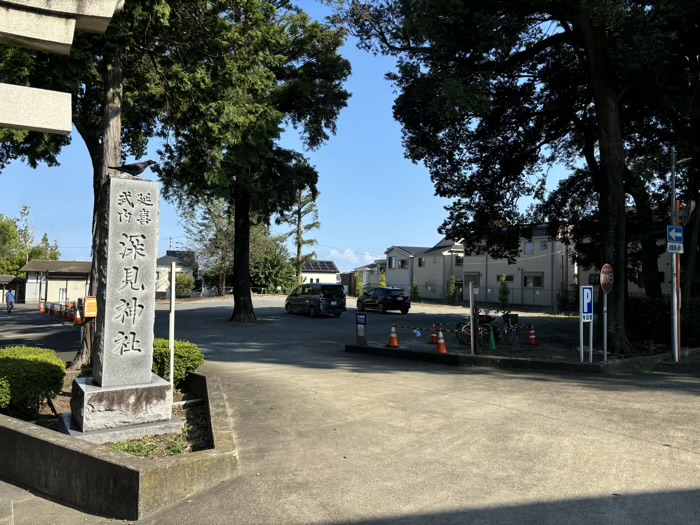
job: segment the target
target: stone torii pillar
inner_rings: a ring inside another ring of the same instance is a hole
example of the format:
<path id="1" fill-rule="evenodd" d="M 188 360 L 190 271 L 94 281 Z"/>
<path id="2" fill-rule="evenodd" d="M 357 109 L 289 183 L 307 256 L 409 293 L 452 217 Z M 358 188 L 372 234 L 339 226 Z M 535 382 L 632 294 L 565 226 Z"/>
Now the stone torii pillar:
<path id="1" fill-rule="evenodd" d="M 0 43 L 46 52 L 68 55 L 76 31 L 98 33 L 105 33 L 114 13 L 123 9 L 124 0 L 1 0 L 0 5 Z M 0 127 L 19 129 L 67 135 L 71 132 L 72 118 L 71 94 L 0 83 Z"/>

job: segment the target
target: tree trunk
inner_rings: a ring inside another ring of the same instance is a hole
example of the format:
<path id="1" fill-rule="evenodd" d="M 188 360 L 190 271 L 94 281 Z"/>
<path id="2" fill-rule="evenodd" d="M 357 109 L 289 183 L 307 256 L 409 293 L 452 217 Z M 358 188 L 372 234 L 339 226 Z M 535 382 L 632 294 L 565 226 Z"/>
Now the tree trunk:
<path id="1" fill-rule="evenodd" d="M 117 52 L 107 58 L 104 75 L 105 81 L 104 125 L 102 137 L 101 152 L 92 155 L 94 175 L 93 180 L 94 205 L 93 216 L 92 261 L 89 291 L 90 295 L 99 295 L 104 299 L 106 292 L 107 227 L 109 219 L 109 204 L 105 197 L 109 175 L 107 166 L 121 166 L 121 115 L 122 93 L 122 64 L 120 54 Z M 69 369 L 80 369 L 90 366 L 99 336 L 95 320 L 86 321 L 81 348 L 70 365 Z M 105 315 L 102 311 L 97 315 Z"/>
<path id="2" fill-rule="evenodd" d="M 234 306 L 231 318 L 229 320 L 241 322 L 257 322 L 253 307 L 250 289 L 250 274 L 249 270 L 250 260 L 250 192 L 243 184 L 235 182 L 231 191 L 234 209 L 234 223 L 235 227 L 233 283 Z"/>
<path id="3" fill-rule="evenodd" d="M 296 258 L 297 281 L 300 285 L 302 282 L 303 256 L 302 252 L 303 246 L 303 227 L 302 222 L 303 218 L 301 208 L 301 199 L 299 199 L 296 221 L 296 251 L 297 249 Z"/>
<path id="4" fill-rule="evenodd" d="M 575 17 L 574 26 L 582 40 L 591 78 L 599 133 L 600 165 L 602 176 L 602 184 L 599 207 L 601 215 L 601 247 L 602 259 L 599 264 L 610 263 L 614 270 L 617 284 L 609 295 L 608 327 L 611 351 L 624 354 L 631 353 L 631 346 L 625 331 L 626 267 L 626 224 L 624 178 L 625 165 L 624 150 L 619 111 L 619 99 L 609 61 L 604 27 L 594 25 L 588 16 L 583 15 Z"/>

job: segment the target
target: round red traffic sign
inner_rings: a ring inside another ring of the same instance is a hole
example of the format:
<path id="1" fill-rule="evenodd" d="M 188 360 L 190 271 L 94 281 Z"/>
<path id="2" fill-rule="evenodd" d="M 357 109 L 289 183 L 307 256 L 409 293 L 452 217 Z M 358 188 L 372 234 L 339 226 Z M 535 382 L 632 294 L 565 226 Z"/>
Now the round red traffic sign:
<path id="1" fill-rule="evenodd" d="M 605 294 L 609 293 L 613 287 L 613 270 L 611 265 L 606 263 L 603 266 L 600 272 L 600 283 L 602 290 Z"/>

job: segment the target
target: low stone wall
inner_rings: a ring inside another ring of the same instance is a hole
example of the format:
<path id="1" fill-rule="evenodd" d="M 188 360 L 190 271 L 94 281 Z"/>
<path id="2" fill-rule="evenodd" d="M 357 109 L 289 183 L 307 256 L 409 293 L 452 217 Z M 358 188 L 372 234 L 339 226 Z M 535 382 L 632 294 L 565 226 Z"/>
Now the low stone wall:
<path id="1" fill-rule="evenodd" d="M 551 370 L 617 374 L 628 373 L 638 373 L 645 370 L 651 370 L 660 362 L 671 358 L 671 354 L 665 354 L 610 360 L 606 363 L 601 362 L 585 363 L 566 361 L 555 361 L 527 358 L 495 356 L 485 355 L 443 354 L 406 349 L 371 346 L 346 345 L 344 351 L 419 361 L 425 361 L 452 366 L 483 366 L 487 367 L 535 370 Z"/>
<path id="2" fill-rule="evenodd" d="M 131 520 L 140 519 L 166 506 L 235 476 L 237 472 L 238 458 L 232 428 L 219 380 L 192 373 L 189 381 L 190 389 L 207 401 L 214 449 L 156 459 L 143 459 L 100 445 L 93 444 L 0 414 L 0 476 L 3 480 L 36 490 L 58 500 L 106 517 Z"/>

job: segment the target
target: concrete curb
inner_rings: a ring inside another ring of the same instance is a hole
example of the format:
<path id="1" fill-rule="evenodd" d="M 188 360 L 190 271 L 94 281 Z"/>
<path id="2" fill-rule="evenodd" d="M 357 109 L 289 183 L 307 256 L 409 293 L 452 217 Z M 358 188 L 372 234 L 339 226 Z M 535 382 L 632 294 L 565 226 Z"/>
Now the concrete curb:
<path id="1" fill-rule="evenodd" d="M 188 379 L 189 387 L 200 397 L 207 400 L 214 449 L 164 458 L 143 459 L 100 445 L 90 443 L 0 414 L 0 475 L 3 479 L 43 493 L 58 500 L 104 516 L 121 519 L 138 520 L 162 508 L 233 477 L 237 474 L 238 458 L 232 427 L 219 380 L 192 373 Z"/>
<path id="2" fill-rule="evenodd" d="M 606 363 L 600 362 L 586 363 L 541 360 L 526 358 L 480 355 L 450 354 L 416 351 L 403 348 L 393 348 L 370 346 L 346 345 L 344 350 L 347 352 L 427 362 L 458 367 L 478 366 L 509 369 L 570 371 L 611 374 L 637 373 L 647 370 L 653 369 L 655 365 L 672 357 L 670 353 L 613 360 Z M 697 349 L 684 350 L 684 356 L 695 354 Z"/>

